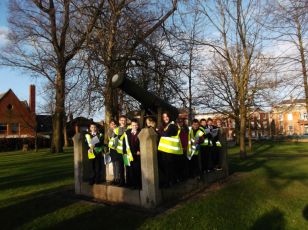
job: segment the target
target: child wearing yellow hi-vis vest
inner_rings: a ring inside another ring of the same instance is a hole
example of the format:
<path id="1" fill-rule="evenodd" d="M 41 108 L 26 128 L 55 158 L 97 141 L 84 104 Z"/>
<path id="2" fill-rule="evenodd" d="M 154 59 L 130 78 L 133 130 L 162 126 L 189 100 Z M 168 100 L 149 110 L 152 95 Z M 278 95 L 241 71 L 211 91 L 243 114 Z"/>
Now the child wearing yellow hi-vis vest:
<path id="1" fill-rule="evenodd" d="M 111 151 L 110 154 L 112 160 L 113 168 L 114 179 L 113 184 L 115 185 L 124 186 L 125 184 L 124 170 L 123 153 L 123 140 L 124 134 L 127 129 L 126 124 L 127 126 L 127 120 L 126 116 L 122 115 L 119 118 L 119 126 L 113 129 L 113 137 L 112 144 L 108 144 L 111 146 L 112 145 L 115 151 Z"/>
<path id="2" fill-rule="evenodd" d="M 187 153 L 187 157 L 190 161 L 189 164 L 189 168 L 190 176 L 193 177 L 199 176 L 202 172 L 202 165 L 200 165 L 199 161 L 200 155 L 199 157 L 201 145 L 202 144 L 204 143 L 204 133 L 200 128 L 199 120 L 195 119 L 192 122 L 192 124 L 190 128 L 189 126 L 188 142 Z"/>
<path id="3" fill-rule="evenodd" d="M 130 187 L 132 187 L 136 189 L 141 189 L 141 173 L 140 152 L 140 143 L 138 137 L 139 131 L 139 127 L 138 122 L 136 119 L 132 119 L 130 128 L 126 131 L 124 135 L 123 146 L 123 156 L 126 168 L 126 185 Z"/>
<path id="4" fill-rule="evenodd" d="M 88 152 L 88 158 L 90 163 L 91 169 L 90 177 L 89 180 L 89 184 L 92 185 L 95 183 L 97 184 L 100 183 L 101 179 L 102 171 L 102 154 L 104 145 L 103 142 L 103 134 L 99 133 L 96 123 L 91 123 L 89 129 L 90 129 L 88 133 L 85 136 L 89 147 Z"/>

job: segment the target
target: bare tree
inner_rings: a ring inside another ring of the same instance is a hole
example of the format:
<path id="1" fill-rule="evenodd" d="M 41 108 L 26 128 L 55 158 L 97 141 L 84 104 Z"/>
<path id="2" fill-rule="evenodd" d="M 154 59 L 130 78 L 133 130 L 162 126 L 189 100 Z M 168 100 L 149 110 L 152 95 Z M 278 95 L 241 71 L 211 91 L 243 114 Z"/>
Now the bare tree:
<path id="1" fill-rule="evenodd" d="M 98 20 L 98 24 L 95 32 L 91 38 L 91 45 L 89 51 L 89 57 L 92 64 L 99 68 L 91 71 L 97 75 L 104 80 L 95 80 L 95 82 L 103 82 L 105 117 L 106 125 L 113 118 L 117 118 L 119 106 L 118 101 L 118 90 L 111 87 L 112 83 L 112 77 L 116 74 L 122 72 L 126 72 L 129 64 L 136 51 L 156 30 L 160 28 L 176 9 L 177 5 L 177 0 L 171 0 L 167 11 L 165 11 L 166 4 L 161 1 L 154 2 L 148 1 L 130 1 L 120 0 L 122 1 L 108 0 L 106 6 L 106 13 Z M 95 62 L 99 64 L 93 64 Z"/>
<path id="2" fill-rule="evenodd" d="M 278 55 L 278 57 L 281 61 L 281 72 L 286 71 L 289 79 L 292 77 L 293 85 L 300 78 L 301 88 L 303 88 L 306 102 L 306 108 L 308 112 L 308 77 L 307 68 L 308 22 L 308 1 L 296 0 L 291 0 L 281 1 L 275 0 L 273 1 L 267 1 L 265 10 L 265 14 L 269 15 L 269 19 L 265 25 L 269 30 L 270 37 L 276 43 L 280 42 L 286 46 Z"/>
<path id="3" fill-rule="evenodd" d="M 261 8 L 260 2 L 252 0 L 246 1 L 238 0 L 234 1 L 228 0 L 218 0 L 205 4 L 200 3 L 200 11 L 205 17 L 210 26 L 207 30 L 214 34 L 206 39 L 200 41 L 200 45 L 204 45 L 209 47 L 207 51 L 209 55 L 212 54 L 212 60 L 209 66 L 204 73 L 204 83 L 206 87 L 205 92 L 206 97 L 204 101 L 207 101 L 206 105 L 222 113 L 227 114 L 235 119 L 237 135 L 239 137 L 240 151 L 240 156 L 246 159 L 246 148 L 245 141 L 247 113 L 250 106 L 249 102 L 249 98 L 255 94 L 255 89 L 258 89 L 257 78 L 253 77 L 260 75 L 261 72 L 257 67 L 261 60 L 265 59 L 260 51 L 262 42 L 261 37 L 262 25 L 257 23 L 257 19 L 260 14 Z M 251 86 L 256 83 L 256 87 Z"/>
<path id="4" fill-rule="evenodd" d="M 62 1 L 56 0 L 12 0 L 9 4 L 9 44 L 1 51 L 1 64 L 15 68 L 21 68 L 32 73 L 37 76 L 43 76 L 51 82 L 55 91 L 55 105 L 53 117 L 53 123 L 52 152 L 63 152 L 63 121 L 65 117 L 65 92 L 68 69 L 74 69 L 75 63 L 74 59 L 81 49 L 95 26 L 96 21 L 100 15 L 104 6 L 104 1 L 95 1 L 88 0 L 84 1 L 76 0 L 66 0 Z"/>

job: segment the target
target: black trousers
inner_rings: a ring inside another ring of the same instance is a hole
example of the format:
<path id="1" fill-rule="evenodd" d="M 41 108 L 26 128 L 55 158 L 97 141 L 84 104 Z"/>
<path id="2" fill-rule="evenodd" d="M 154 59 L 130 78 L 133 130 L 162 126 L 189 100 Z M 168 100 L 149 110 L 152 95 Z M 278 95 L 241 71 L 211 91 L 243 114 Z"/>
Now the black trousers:
<path id="1" fill-rule="evenodd" d="M 125 180 L 124 173 L 124 165 L 123 158 L 122 154 L 117 153 L 117 151 L 112 149 L 110 151 L 111 161 L 112 159 L 113 169 L 114 181 L 121 184 L 124 184 Z"/>
<path id="2" fill-rule="evenodd" d="M 134 154 L 133 156 L 134 160 L 131 162 L 131 166 L 126 166 L 126 182 L 128 186 L 132 186 L 136 187 L 141 188 L 141 171 L 140 156 Z"/>
<path id="3" fill-rule="evenodd" d="M 89 159 L 91 171 L 90 175 L 90 179 L 89 183 L 93 184 L 94 183 L 99 183 L 101 181 L 102 173 L 102 163 L 103 159 L 102 158 L 102 154 L 100 153 L 95 153 L 95 158 L 93 159 Z"/>
<path id="4" fill-rule="evenodd" d="M 174 155 L 174 154 L 167 153 L 163 152 L 159 152 L 158 158 L 159 174 L 160 186 L 163 187 L 168 187 L 171 183 L 175 183 L 176 179 L 176 174 L 175 176 L 176 169 L 175 165 L 176 161 Z"/>
<path id="5" fill-rule="evenodd" d="M 212 155 L 213 157 L 211 150 L 212 149 L 208 146 L 200 146 L 200 150 L 202 165 L 202 171 L 212 170 L 213 168 Z"/>
<path id="6" fill-rule="evenodd" d="M 196 155 L 192 156 L 191 160 L 189 160 L 189 177 L 192 178 L 193 178 L 200 175 L 199 162 L 199 155 Z"/>
<path id="7" fill-rule="evenodd" d="M 222 150 L 222 148 L 221 147 L 213 146 L 211 148 L 211 156 L 212 162 L 214 167 L 221 167 Z"/>

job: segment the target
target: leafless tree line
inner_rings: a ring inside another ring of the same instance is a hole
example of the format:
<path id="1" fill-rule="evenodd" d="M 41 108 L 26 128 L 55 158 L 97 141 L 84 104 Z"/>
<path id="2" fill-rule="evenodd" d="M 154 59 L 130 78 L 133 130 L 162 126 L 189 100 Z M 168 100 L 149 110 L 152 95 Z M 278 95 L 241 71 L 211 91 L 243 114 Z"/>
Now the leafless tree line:
<path id="1" fill-rule="evenodd" d="M 188 108 L 190 121 L 196 108 L 204 108 L 224 114 L 234 119 L 236 124 L 236 131 L 241 157 L 246 158 L 245 134 L 248 115 L 254 107 L 274 104 L 287 93 L 272 93 L 276 90 L 288 92 L 292 90 L 304 95 L 308 104 L 307 69 L 306 65 L 307 47 L 307 1 L 225 0 L 160 1 L 106 0 L 97 1 L 91 0 L 12 0 L 9 4 L 9 42 L 1 53 L 1 64 L 15 68 L 21 68 L 35 75 L 47 78 L 46 90 L 49 103 L 46 109 L 53 114 L 53 152 L 63 152 L 63 121 L 70 113 L 79 114 L 86 113 L 90 115 L 99 110 L 103 110 L 106 123 L 123 113 L 138 109 L 140 105 L 127 95 L 111 87 L 112 76 L 117 73 L 124 72 L 141 86 L 179 107 Z"/>

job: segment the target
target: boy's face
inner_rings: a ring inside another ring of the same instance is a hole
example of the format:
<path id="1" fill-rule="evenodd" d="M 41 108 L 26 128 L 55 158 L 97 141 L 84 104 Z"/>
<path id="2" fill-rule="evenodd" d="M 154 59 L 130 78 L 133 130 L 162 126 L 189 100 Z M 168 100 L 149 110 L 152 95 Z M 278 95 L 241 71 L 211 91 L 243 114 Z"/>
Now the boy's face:
<path id="1" fill-rule="evenodd" d="M 210 126 L 214 125 L 212 124 L 214 123 L 210 120 L 206 123 Z"/>
<path id="2" fill-rule="evenodd" d="M 199 128 L 199 123 L 198 122 L 194 122 L 193 124 L 192 122 L 192 127 L 195 131 L 196 130 Z"/>
<path id="3" fill-rule="evenodd" d="M 125 127 L 127 122 L 126 119 L 127 118 L 121 117 L 119 120 L 119 124 L 121 127 Z"/>
<path id="4" fill-rule="evenodd" d="M 201 126 L 205 126 L 206 125 L 206 121 L 204 120 L 201 121 Z"/>
<path id="5" fill-rule="evenodd" d="M 131 127 L 133 131 L 137 131 L 139 126 L 138 127 L 138 123 L 136 122 L 132 122 L 131 125 Z"/>
<path id="6" fill-rule="evenodd" d="M 115 122 L 110 122 L 109 127 L 112 129 L 114 129 L 116 126 Z"/>
<path id="7" fill-rule="evenodd" d="M 96 133 L 97 132 L 97 128 L 95 124 L 94 126 L 93 123 L 90 127 L 91 134 L 92 133 Z"/>

